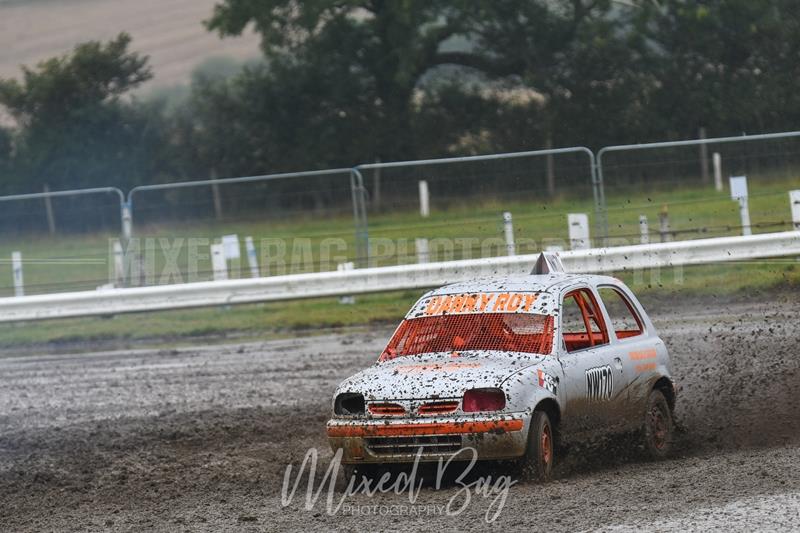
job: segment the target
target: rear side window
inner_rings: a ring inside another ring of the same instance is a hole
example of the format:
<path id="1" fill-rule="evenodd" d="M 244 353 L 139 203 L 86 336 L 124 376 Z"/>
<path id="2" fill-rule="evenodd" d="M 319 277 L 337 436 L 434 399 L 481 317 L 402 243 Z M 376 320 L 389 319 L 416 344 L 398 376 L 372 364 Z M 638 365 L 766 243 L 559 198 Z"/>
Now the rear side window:
<path id="1" fill-rule="evenodd" d="M 608 313 L 612 327 L 619 339 L 634 337 L 643 334 L 643 329 L 642 322 L 632 303 L 628 299 L 622 292 L 615 288 L 609 287 L 599 287 L 598 291 Z"/>
<path id="2" fill-rule="evenodd" d="M 575 334 L 586 333 L 586 325 L 580 308 L 578 304 L 575 294 L 565 297 L 562 309 L 562 329 L 564 333 Z"/>

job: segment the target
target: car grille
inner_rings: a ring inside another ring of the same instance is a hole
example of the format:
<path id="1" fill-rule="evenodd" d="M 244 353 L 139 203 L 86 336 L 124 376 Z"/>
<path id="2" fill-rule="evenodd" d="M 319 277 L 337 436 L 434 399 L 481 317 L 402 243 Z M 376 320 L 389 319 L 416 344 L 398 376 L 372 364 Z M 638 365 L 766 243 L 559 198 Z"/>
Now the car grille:
<path id="1" fill-rule="evenodd" d="M 459 402 L 457 401 L 443 401 L 439 402 L 434 402 L 421 405 L 418 409 L 418 413 L 421 415 L 427 415 L 444 414 L 453 412 L 458 408 Z"/>
<path id="2" fill-rule="evenodd" d="M 393 403 L 372 403 L 368 408 L 370 413 L 374 415 L 385 416 L 399 416 L 405 414 L 405 410 L 403 406 Z"/>
<path id="3" fill-rule="evenodd" d="M 373 454 L 381 456 L 404 455 L 415 455 L 421 447 L 423 455 L 450 453 L 460 450 L 462 446 L 462 435 L 439 435 L 437 436 L 413 436 L 391 437 L 374 437 L 366 439 L 366 446 Z"/>

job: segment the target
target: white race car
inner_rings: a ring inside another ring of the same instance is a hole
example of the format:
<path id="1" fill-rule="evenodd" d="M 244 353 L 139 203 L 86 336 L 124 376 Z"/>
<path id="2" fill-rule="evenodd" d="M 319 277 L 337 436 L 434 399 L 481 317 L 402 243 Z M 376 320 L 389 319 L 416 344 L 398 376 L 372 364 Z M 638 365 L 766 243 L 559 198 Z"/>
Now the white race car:
<path id="1" fill-rule="evenodd" d="M 345 380 L 334 392 L 333 415 L 326 429 L 333 451 L 342 450 L 342 463 L 349 466 L 446 459 L 468 446 L 476 450 L 479 459 L 520 459 L 529 478 L 550 479 L 558 444 L 593 438 L 602 433 L 641 431 L 644 448 L 653 457 L 662 458 L 669 452 L 673 436 L 673 413 L 676 396 L 667 350 L 638 300 L 621 281 L 608 276 L 564 274 L 557 257 L 541 255 L 533 275 L 484 279 L 448 285 L 425 294 L 411 309 L 374 365 Z"/>

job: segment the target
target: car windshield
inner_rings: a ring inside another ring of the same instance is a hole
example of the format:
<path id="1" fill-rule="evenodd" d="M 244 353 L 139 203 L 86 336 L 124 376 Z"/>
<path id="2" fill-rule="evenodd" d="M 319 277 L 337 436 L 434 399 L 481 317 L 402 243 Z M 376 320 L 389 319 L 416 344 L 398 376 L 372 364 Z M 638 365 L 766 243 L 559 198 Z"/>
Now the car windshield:
<path id="1" fill-rule="evenodd" d="M 541 354 L 550 354 L 553 340 L 553 317 L 548 315 L 525 313 L 477 313 L 473 314 L 443 315 L 423 317 L 404 320 L 392 338 L 381 356 L 380 360 L 388 360 L 396 357 L 438 352 L 455 352 L 473 350 L 492 350 Z"/>

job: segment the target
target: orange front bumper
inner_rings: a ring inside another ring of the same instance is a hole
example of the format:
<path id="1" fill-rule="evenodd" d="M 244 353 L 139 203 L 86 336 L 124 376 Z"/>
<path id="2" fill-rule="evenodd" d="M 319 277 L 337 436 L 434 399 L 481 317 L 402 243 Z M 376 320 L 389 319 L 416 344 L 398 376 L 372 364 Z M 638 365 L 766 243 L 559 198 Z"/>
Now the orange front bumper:
<path id="1" fill-rule="evenodd" d="M 417 452 L 421 452 L 420 461 L 434 461 L 452 456 L 454 452 L 465 449 L 474 449 L 480 459 L 507 459 L 521 456 L 525 450 L 527 439 L 526 427 L 527 419 L 522 412 L 510 415 L 470 417 L 458 416 L 431 420 L 422 418 L 346 419 L 333 419 L 328 422 L 327 433 L 332 451 L 343 450 L 342 464 L 412 462 L 418 459 Z M 457 447 L 438 452 L 443 441 L 454 442 L 445 438 L 459 436 Z M 398 449 L 387 453 L 386 445 L 391 443 L 394 438 Z M 469 461 L 469 454 L 464 454 L 461 459 Z M 382 442 L 375 443 L 376 438 Z"/>
<path id="2" fill-rule="evenodd" d="M 438 435 L 493 433 L 501 433 L 522 430 L 524 424 L 522 419 L 457 421 L 452 422 L 416 423 L 403 423 L 357 424 L 329 423 L 327 427 L 327 433 L 329 437 L 358 437 L 391 436 Z"/>

